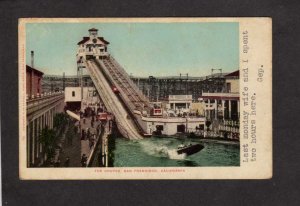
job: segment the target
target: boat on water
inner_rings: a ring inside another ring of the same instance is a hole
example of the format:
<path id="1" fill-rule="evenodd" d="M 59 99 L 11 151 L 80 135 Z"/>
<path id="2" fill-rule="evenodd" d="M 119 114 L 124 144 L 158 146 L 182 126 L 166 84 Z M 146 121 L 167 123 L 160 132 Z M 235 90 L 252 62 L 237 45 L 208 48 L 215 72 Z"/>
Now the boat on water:
<path id="1" fill-rule="evenodd" d="M 200 151 L 204 148 L 204 146 L 200 144 L 196 144 L 192 145 L 193 144 L 185 145 L 181 144 L 183 145 L 179 145 L 177 151 L 178 154 L 186 154 L 188 156 L 196 153 Z"/>

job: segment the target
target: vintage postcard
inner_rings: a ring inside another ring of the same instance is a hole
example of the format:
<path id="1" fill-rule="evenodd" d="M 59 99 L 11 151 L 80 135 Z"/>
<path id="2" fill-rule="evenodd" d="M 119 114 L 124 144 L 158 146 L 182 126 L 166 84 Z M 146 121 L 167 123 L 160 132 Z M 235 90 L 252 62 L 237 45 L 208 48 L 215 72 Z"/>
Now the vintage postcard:
<path id="1" fill-rule="evenodd" d="M 272 20 L 268 18 L 24 18 L 19 20 L 19 173 L 21 180 L 46 180 L 57 179 L 61 180 L 110 179 L 265 179 L 272 178 Z"/>

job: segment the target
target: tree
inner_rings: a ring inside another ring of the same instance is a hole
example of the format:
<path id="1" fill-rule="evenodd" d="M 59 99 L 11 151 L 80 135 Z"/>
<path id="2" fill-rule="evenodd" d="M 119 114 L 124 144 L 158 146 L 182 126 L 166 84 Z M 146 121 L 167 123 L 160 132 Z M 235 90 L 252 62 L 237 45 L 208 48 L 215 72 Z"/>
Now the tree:
<path id="1" fill-rule="evenodd" d="M 110 134 L 110 136 L 109 134 L 107 138 L 108 150 L 108 154 L 105 155 L 108 155 L 108 167 L 113 167 L 114 163 L 114 158 L 115 142 L 116 140 L 114 135 Z"/>
<path id="2" fill-rule="evenodd" d="M 56 138 L 55 131 L 51 129 L 50 129 L 46 126 L 45 128 L 41 130 L 39 137 L 39 141 L 42 145 L 44 157 L 47 159 L 45 160 L 49 160 L 55 156 L 55 151 L 57 136 Z"/>
<path id="3" fill-rule="evenodd" d="M 57 113 L 54 117 L 53 124 L 54 128 L 59 129 L 63 128 L 67 122 L 67 118 L 66 114 L 62 113 Z"/>

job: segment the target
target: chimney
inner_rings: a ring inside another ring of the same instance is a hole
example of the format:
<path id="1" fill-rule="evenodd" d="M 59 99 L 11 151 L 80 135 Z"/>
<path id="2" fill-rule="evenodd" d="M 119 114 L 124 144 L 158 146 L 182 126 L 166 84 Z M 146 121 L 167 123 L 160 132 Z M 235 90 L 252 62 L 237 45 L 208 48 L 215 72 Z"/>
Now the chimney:
<path id="1" fill-rule="evenodd" d="M 34 68 L 34 51 L 31 51 L 31 67 Z"/>

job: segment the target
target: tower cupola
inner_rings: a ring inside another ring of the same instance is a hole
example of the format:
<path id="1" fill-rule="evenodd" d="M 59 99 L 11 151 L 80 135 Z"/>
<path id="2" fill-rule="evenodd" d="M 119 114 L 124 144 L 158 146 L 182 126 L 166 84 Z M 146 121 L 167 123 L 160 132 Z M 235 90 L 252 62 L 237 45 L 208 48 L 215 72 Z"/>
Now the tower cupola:
<path id="1" fill-rule="evenodd" d="M 98 29 L 92 28 L 88 30 L 89 32 L 90 38 L 97 38 L 98 34 Z"/>

